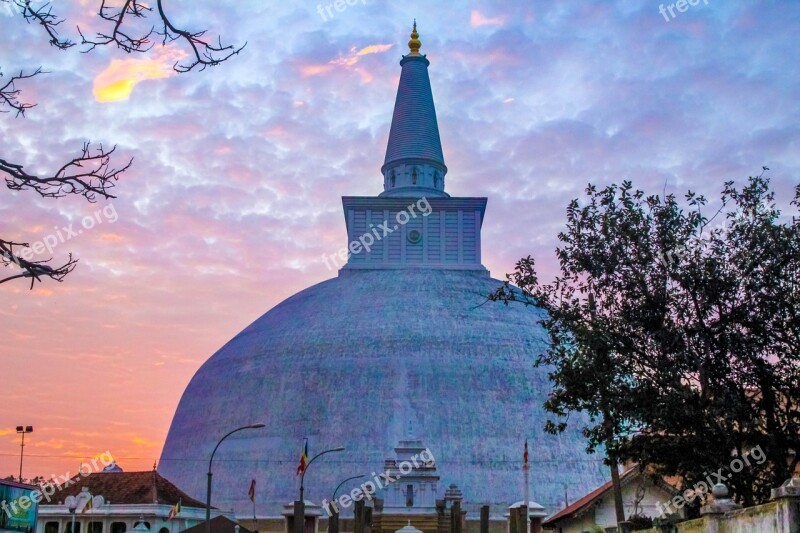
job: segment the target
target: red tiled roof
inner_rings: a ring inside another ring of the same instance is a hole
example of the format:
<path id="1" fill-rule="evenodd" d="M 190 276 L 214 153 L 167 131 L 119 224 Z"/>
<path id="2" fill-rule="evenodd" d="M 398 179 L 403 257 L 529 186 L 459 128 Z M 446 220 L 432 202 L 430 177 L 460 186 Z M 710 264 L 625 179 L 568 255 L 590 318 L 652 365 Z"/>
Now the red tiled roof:
<path id="1" fill-rule="evenodd" d="M 590 505 L 599 499 L 606 493 L 612 490 L 612 481 L 607 482 L 563 509 L 551 517 L 544 521 L 542 525 L 553 525 L 557 521 L 571 516 L 580 510 Z M 632 476 L 632 473 L 638 472 L 637 465 L 634 464 L 620 476 L 620 482 Z"/>
<path id="2" fill-rule="evenodd" d="M 163 504 L 174 505 L 180 500 L 185 507 L 206 508 L 205 504 L 189 496 L 156 471 L 152 470 L 140 472 L 108 472 L 94 473 L 87 476 L 77 475 L 65 482 L 55 494 L 50 502 L 43 500 L 40 505 L 55 505 L 63 501 L 68 495 L 77 496 L 85 486 L 94 497 L 100 495 L 112 504 Z"/>

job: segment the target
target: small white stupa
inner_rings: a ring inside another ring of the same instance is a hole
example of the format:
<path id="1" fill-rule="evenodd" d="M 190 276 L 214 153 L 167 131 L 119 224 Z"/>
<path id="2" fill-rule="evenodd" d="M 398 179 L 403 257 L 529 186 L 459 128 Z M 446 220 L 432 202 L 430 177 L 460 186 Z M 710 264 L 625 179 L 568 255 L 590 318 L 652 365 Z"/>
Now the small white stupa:
<path id="1" fill-rule="evenodd" d="M 409 520 L 407 525 L 397 531 L 396 533 L 422 533 L 422 531 L 412 526 L 410 520 Z"/>

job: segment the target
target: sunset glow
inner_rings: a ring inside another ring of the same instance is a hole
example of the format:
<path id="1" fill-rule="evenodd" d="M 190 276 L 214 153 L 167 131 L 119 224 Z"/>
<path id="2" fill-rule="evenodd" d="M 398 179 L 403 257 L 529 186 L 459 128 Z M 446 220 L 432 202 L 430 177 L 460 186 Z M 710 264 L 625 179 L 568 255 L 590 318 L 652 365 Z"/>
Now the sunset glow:
<path id="1" fill-rule="evenodd" d="M 1 78 L 41 66 L 48 74 L 17 83 L 22 99 L 37 104 L 21 117 L 0 113 L 0 157 L 23 164 L 29 172 L 44 175 L 78 154 L 84 142 L 116 148 L 112 161 L 116 168 L 134 160 L 113 187 L 111 199 L 42 198 L 30 190 L 2 190 L 2 236 L 29 243 L 56 243 L 33 257 L 61 264 L 72 254 L 80 262 L 61 284 L 47 280 L 30 290 L 29 280 L 0 285 L 0 331 L 6 407 L 0 414 L 0 475 L 18 474 L 20 445 L 14 426 L 30 423 L 36 429 L 25 441 L 24 476 L 74 473 L 80 460 L 109 450 L 125 470 L 151 469 L 158 457 L 179 400 L 190 379 L 207 358 L 266 311 L 302 289 L 338 275 L 321 261 L 347 244 L 341 196 L 379 195 L 384 188 L 383 164 L 402 59 L 415 17 L 430 70 L 451 196 L 489 197 L 483 229 L 483 262 L 495 278 L 504 278 L 520 258 L 533 254 L 545 274 L 555 275 L 557 236 L 564 226 L 569 200 L 582 196 L 588 183 L 603 185 L 629 180 L 648 193 L 684 195 L 688 188 L 715 199 L 727 179 L 742 182 L 766 165 L 784 207 L 800 174 L 797 43 L 786 35 L 800 35 L 800 2 L 704 2 L 667 21 L 650 2 L 428 2 L 358 2 L 322 20 L 313 2 L 195 2 L 174 4 L 176 20 L 245 49 L 219 65 L 179 75 L 172 66 L 194 56 L 186 43 L 154 41 L 150 52 L 130 55 L 111 45 L 84 54 L 77 29 L 112 31 L 93 16 L 95 1 L 52 2 L 52 10 L 69 21 L 58 27 L 79 44 L 57 51 L 39 26 L 0 11 L 0 32 L 6 45 Z M 109 205 L 118 216 L 112 220 L 97 212 Z"/>
<path id="2" fill-rule="evenodd" d="M 118 59 L 112 60 L 108 67 L 98 74 L 94 79 L 93 92 L 95 99 L 99 102 L 115 102 L 128 99 L 136 85 L 144 81 L 168 78 L 176 74 L 173 68 L 174 63 L 187 56 L 184 51 L 165 49 L 158 49 L 153 58 L 141 59 Z"/>

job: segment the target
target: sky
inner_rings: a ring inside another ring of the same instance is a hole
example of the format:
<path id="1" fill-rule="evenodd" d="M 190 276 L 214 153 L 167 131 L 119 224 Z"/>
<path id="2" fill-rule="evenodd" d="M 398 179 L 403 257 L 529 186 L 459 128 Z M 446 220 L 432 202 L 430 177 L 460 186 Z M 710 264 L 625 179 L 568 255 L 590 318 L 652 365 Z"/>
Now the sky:
<path id="1" fill-rule="evenodd" d="M 337 275 L 321 259 L 347 245 L 340 196 L 380 194 L 382 166 L 403 54 L 414 17 L 428 58 L 451 195 L 489 197 L 482 240 L 484 265 L 501 280 L 521 256 L 534 255 L 547 280 L 556 271 L 555 251 L 567 204 L 591 183 L 599 186 L 628 180 L 649 193 L 697 191 L 715 199 L 727 179 L 743 183 L 766 164 L 780 203 L 785 205 L 800 177 L 800 76 L 796 44 L 800 29 L 800 2 L 701 0 L 682 11 L 656 1 L 421 1 L 348 0 L 339 12 L 328 2 L 167 0 L 165 7 L 177 23 L 246 48 L 237 57 L 206 71 L 176 74 L 171 67 L 188 53 L 179 43 L 158 44 L 147 54 L 129 55 L 108 46 L 83 54 L 79 45 L 64 52 L 49 46 L 45 34 L 0 0 L 0 68 L 5 77 L 41 66 L 50 73 L 19 84 L 22 100 L 39 104 L 22 118 L 0 113 L 0 157 L 46 174 L 77 154 L 85 140 L 117 147 L 118 163 L 134 160 L 114 189 L 115 198 L 91 204 L 80 198 L 44 199 L 30 191 L 0 190 L 0 231 L 5 239 L 57 244 L 34 257 L 64 261 L 70 252 L 80 261 L 63 283 L 47 281 L 30 290 L 25 281 L 0 284 L 0 364 L 5 402 L 0 414 L 0 476 L 18 473 L 20 444 L 15 425 L 33 425 L 26 442 L 23 476 L 74 473 L 82 460 L 108 451 L 128 471 L 153 468 L 182 392 L 199 366 L 234 335 L 279 302 L 302 289 Z M 104 29 L 96 14 L 98 0 L 52 0 L 53 12 L 65 18 L 60 34 L 78 40 L 77 25 L 85 33 Z"/>

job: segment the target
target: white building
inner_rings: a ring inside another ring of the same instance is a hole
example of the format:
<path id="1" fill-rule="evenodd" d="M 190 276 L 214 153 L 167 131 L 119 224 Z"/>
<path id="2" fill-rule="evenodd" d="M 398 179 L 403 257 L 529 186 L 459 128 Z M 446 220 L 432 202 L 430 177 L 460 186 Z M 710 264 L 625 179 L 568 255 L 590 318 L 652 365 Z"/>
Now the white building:
<path id="1" fill-rule="evenodd" d="M 439 478 L 433 456 L 426 457 L 430 452 L 423 446 L 422 441 L 410 437 L 406 440 L 401 440 L 395 449 L 396 457 L 385 461 L 384 469 L 391 477 L 398 480 L 386 487 L 383 494 L 384 502 L 383 511 L 384 515 L 422 515 L 426 514 L 435 515 Z"/>
<path id="2" fill-rule="evenodd" d="M 559 533 L 584 533 L 599 527 L 603 529 L 616 531 L 617 523 L 612 483 L 609 481 L 566 507 L 543 522 L 544 531 L 555 531 Z M 658 510 L 660 505 L 671 500 L 678 493 L 677 489 L 661 478 L 654 478 L 639 471 L 638 466 L 634 464 L 620 476 L 624 511 L 627 519 L 634 515 L 655 518 L 659 516 Z"/>
<path id="3" fill-rule="evenodd" d="M 59 488 L 49 501 L 43 499 L 39 506 L 36 531 L 40 533 L 72 533 L 72 525 L 74 517 L 74 533 L 177 533 L 205 521 L 205 504 L 189 496 L 156 471 L 124 472 L 118 469 L 109 471 L 91 474 L 85 477 L 79 475 L 72 478 Z M 222 512 L 212 507 L 212 518 L 221 515 L 234 519 L 233 512 Z M 180 511 L 176 517 L 169 519 L 170 512 L 180 502 Z M 90 497 L 93 505 L 88 505 Z"/>

